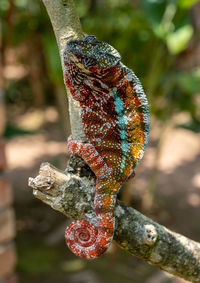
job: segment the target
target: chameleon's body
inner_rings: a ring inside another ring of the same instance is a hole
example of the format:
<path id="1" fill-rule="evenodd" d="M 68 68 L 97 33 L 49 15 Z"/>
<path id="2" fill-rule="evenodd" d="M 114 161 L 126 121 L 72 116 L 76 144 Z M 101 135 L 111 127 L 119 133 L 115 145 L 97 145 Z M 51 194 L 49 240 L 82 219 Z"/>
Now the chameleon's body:
<path id="1" fill-rule="evenodd" d="M 75 141 L 69 138 L 68 144 L 68 148 L 71 153 L 81 156 L 94 172 L 97 178 L 94 206 L 97 219 L 98 227 L 96 228 L 92 224 L 85 220 L 74 221 L 66 230 L 65 237 L 69 248 L 77 255 L 86 258 L 92 258 L 99 257 L 108 247 L 112 241 L 114 230 L 114 208 L 117 194 L 121 186 L 134 172 L 135 167 L 141 159 L 148 141 L 149 130 L 150 124 L 148 103 L 139 80 L 134 73 L 120 62 L 121 58 L 119 54 L 113 47 L 106 43 L 99 41 L 93 36 L 87 36 L 81 40 L 73 40 L 69 41 L 64 51 L 65 77 L 65 82 L 71 93 L 72 97 L 80 102 L 82 120 L 84 131 L 89 143 L 85 143 L 80 141 Z"/>

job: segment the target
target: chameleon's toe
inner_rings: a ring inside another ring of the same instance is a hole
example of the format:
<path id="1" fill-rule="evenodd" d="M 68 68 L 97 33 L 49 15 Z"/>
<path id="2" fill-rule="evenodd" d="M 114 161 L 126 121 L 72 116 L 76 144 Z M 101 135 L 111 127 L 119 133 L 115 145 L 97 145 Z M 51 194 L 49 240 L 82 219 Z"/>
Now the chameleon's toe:
<path id="1" fill-rule="evenodd" d="M 80 155 L 80 153 L 82 146 L 84 143 L 84 142 L 80 140 L 81 141 L 73 140 L 71 136 L 69 136 L 67 143 L 67 149 L 70 154 L 79 155 Z"/>

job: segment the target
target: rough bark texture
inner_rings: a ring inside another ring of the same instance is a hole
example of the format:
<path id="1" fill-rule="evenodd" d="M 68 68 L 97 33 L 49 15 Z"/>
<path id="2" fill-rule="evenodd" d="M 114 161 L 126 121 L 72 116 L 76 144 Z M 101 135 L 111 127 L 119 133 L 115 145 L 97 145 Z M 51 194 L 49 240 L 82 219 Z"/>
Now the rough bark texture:
<path id="1" fill-rule="evenodd" d="M 115 209 L 116 225 L 114 239 L 119 246 L 133 255 L 138 257 L 149 263 L 169 272 L 170 273 L 184 278 L 192 282 L 200 282 L 200 244 L 170 230 L 148 218 L 132 208 L 117 200 L 117 204 Z M 95 183 L 91 182 L 91 175 L 83 176 L 86 172 L 80 167 L 77 168 L 77 162 L 73 157 L 70 162 L 68 172 L 62 172 L 47 163 L 42 164 L 39 175 L 35 178 L 29 178 L 29 184 L 33 189 L 34 196 L 38 198 L 53 208 L 70 217 L 78 219 L 87 217 L 91 222 L 95 223 L 95 215 L 93 206 Z"/>
<path id="2" fill-rule="evenodd" d="M 124 249 L 147 262 L 167 271 L 172 274 L 182 277 L 193 282 L 200 282 L 200 244 L 189 239 L 183 236 L 173 232 L 162 226 L 133 209 L 118 201 L 115 209 L 116 225 L 114 240 Z M 86 218 L 95 224 L 96 221 L 93 204 L 95 188 L 95 176 L 81 158 L 73 155 L 70 159 L 66 172 L 62 172 L 47 163 L 42 164 L 39 175 L 35 178 L 29 178 L 29 184 L 33 189 L 34 196 L 38 198 L 55 209 L 68 216 L 75 219 Z M 57 40 L 60 53 L 61 55 L 64 46 L 69 39 L 83 36 L 79 21 L 72 0 L 43 0 L 52 23 Z M 71 99 L 70 95 L 68 92 L 70 118 L 72 129 L 72 135 L 74 139 L 85 139 L 82 127 L 79 104 Z"/>
<path id="3" fill-rule="evenodd" d="M 75 38 L 79 38 L 83 37 L 83 33 L 81 29 L 81 25 L 72 0 L 42 0 L 46 8 L 51 21 L 56 38 L 61 58 L 62 68 L 63 66 L 63 62 L 62 58 L 63 50 L 68 40 Z M 80 115 L 80 109 L 78 101 L 73 101 L 70 94 L 68 90 L 67 90 L 69 105 L 70 120 L 73 138 L 76 139 L 86 140 L 83 130 Z"/>

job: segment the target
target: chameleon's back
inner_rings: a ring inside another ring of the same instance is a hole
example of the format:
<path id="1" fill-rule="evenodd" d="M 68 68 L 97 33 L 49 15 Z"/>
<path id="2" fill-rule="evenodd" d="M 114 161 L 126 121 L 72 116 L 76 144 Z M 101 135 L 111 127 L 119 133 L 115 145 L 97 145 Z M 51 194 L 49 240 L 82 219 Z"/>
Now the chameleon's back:
<path id="1" fill-rule="evenodd" d="M 122 182 L 131 174 L 139 161 L 141 160 L 148 141 L 150 123 L 148 102 L 138 79 L 130 69 L 129 69 L 120 63 L 115 66 L 101 73 L 101 78 L 92 73 L 85 83 L 87 88 L 91 88 L 91 95 L 82 103 L 82 116 L 84 131 L 89 140 L 95 147 L 99 153 L 104 159 L 109 166 L 113 168 L 117 179 Z M 95 81 L 95 89 L 93 85 Z"/>
<path id="2" fill-rule="evenodd" d="M 99 41 L 93 36 L 87 36 L 82 40 L 75 40 L 68 43 L 64 53 L 65 71 L 65 81 L 74 99 L 80 101 L 82 121 L 85 134 L 90 143 L 85 143 L 78 141 L 69 140 L 68 147 L 71 153 L 81 156 L 87 163 L 94 172 L 97 178 L 96 190 L 94 204 L 98 225 L 97 230 L 92 224 L 85 220 L 75 221 L 66 229 L 66 241 L 69 247 L 75 254 L 83 257 L 92 258 L 100 256 L 108 247 L 112 241 L 114 230 L 114 209 L 117 193 L 124 181 L 133 174 L 136 166 L 142 157 L 148 141 L 150 123 L 148 103 L 139 80 L 131 70 L 126 67 L 120 62 L 121 58 L 118 52 L 111 46 L 104 42 Z"/>

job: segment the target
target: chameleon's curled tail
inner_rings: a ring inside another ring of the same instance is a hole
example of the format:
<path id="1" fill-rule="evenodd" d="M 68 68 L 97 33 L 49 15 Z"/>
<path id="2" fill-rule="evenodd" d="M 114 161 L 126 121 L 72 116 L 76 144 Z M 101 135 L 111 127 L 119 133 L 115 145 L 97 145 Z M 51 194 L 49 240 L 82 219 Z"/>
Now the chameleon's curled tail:
<path id="1" fill-rule="evenodd" d="M 67 228 L 65 232 L 65 239 L 67 244 L 69 248 L 74 254 L 83 258 L 91 259 L 96 258 L 102 255 L 107 249 L 111 243 L 112 242 L 113 234 L 113 229 L 109 229 L 107 233 L 106 231 L 107 230 L 104 226 L 103 232 L 101 228 L 97 229 L 94 225 L 89 222 L 85 220 L 78 220 L 73 222 L 67 227 Z"/>
<path id="2" fill-rule="evenodd" d="M 94 246 L 98 232 L 95 226 L 93 225 L 89 222 L 85 220 L 78 220 L 73 222 L 67 227 L 67 228 L 65 232 L 65 239 L 68 246 L 70 250 L 78 256 L 85 258 L 90 258 L 92 257 L 91 252 L 91 247 Z"/>
<path id="3" fill-rule="evenodd" d="M 111 243 L 113 238 L 114 228 L 114 207 L 116 195 L 112 195 L 98 194 L 98 189 L 95 198 L 95 210 L 97 218 L 98 227 L 97 228 L 89 222 L 85 220 L 78 220 L 71 223 L 67 228 L 65 232 L 65 236 L 66 242 L 70 250 L 78 256 L 85 258 L 90 258 L 90 259 L 98 257 L 105 252 Z"/>

